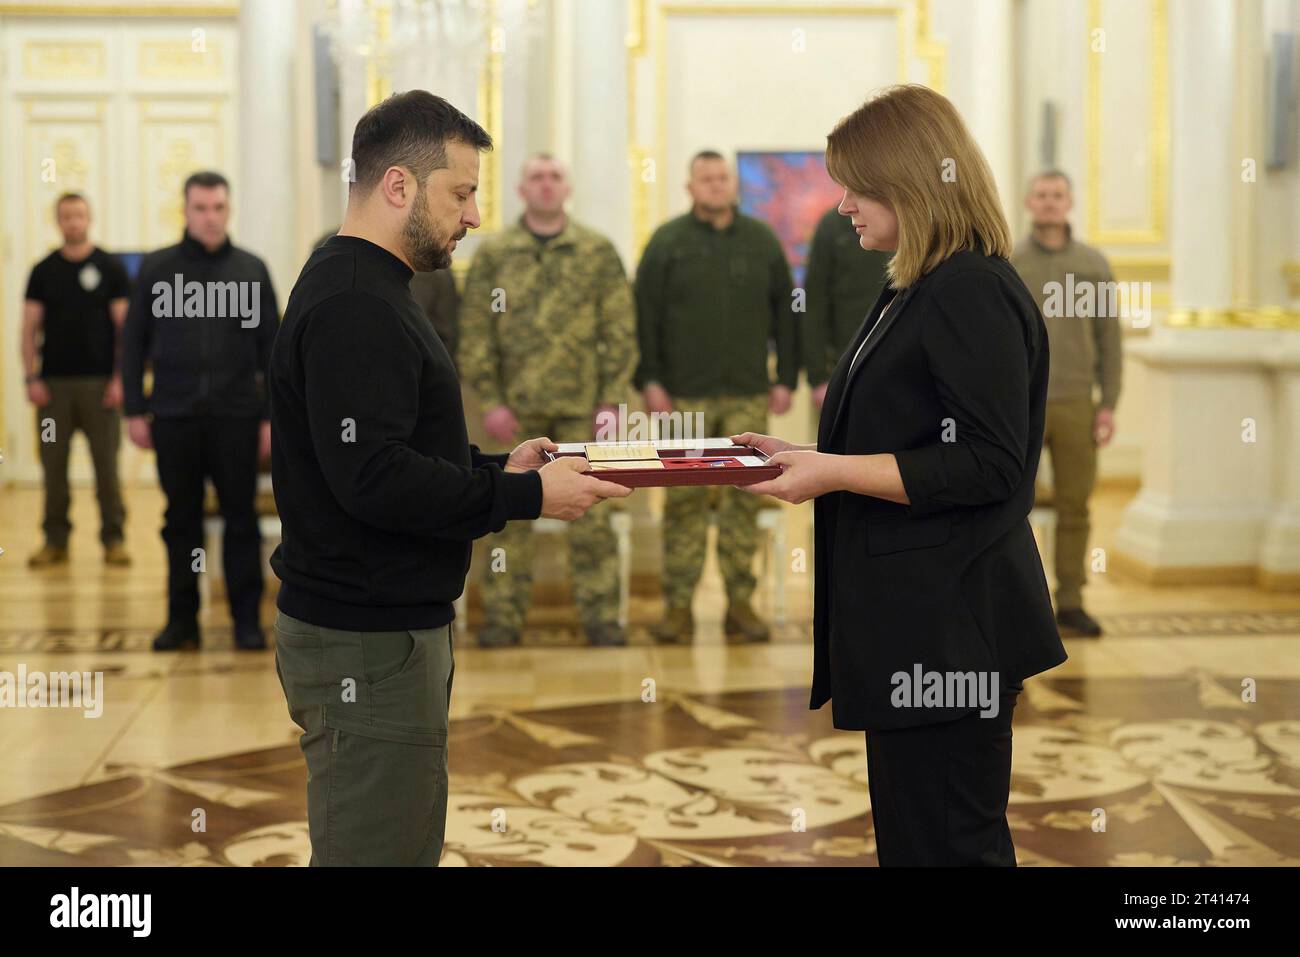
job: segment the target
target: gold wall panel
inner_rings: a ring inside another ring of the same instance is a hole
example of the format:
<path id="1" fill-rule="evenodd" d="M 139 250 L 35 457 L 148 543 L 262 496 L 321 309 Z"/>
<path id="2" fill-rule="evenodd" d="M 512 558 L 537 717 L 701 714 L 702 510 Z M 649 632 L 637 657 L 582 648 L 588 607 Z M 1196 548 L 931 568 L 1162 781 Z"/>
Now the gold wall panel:
<path id="1" fill-rule="evenodd" d="M 22 273 L 62 241 L 54 221 L 53 205 L 58 196 L 69 191 L 85 193 L 97 216 L 103 216 L 108 190 L 106 155 L 105 103 L 101 100 L 84 98 L 44 98 L 24 102 L 22 139 L 24 146 L 22 181 L 24 235 L 20 251 Z"/>
<path id="2" fill-rule="evenodd" d="M 1147 169 L 1147 200 L 1146 221 L 1135 228 L 1108 228 L 1104 222 L 1103 195 L 1105 190 L 1103 179 L 1104 137 L 1107 133 L 1103 104 L 1103 62 L 1106 55 L 1088 48 L 1085 104 L 1086 184 L 1087 188 L 1086 231 L 1089 243 L 1108 246 L 1163 245 L 1167 238 L 1169 183 L 1170 104 L 1169 100 L 1167 42 L 1168 36 L 1166 0 L 1148 0 L 1150 41 L 1147 59 L 1148 77 L 1147 121 L 1140 127 L 1145 133 L 1144 149 Z M 1106 29 L 1102 0 L 1089 0 L 1087 12 L 1088 31 L 1081 42 L 1090 43 L 1094 30 Z"/>
<path id="3" fill-rule="evenodd" d="M 139 76 L 152 79 L 219 80 L 223 75 L 223 48 L 210 37 L 206 40 L 204 52 L 193 51 L 190 40 L 144 40 L 139 43 L 137 65 Z"/>
<path id="4" fill-rule="evenodd" d="M 25 79 L 48 80 L 89 79 L 104 78 L 107 74 L 108 53 L 103 41 L 49 40 L 32 39 L 23 44 L 23 75 Z"/>
<path id="5" fill-rule="evenodd" d="M 181 192 L 184 181 L 191 173 L 203 169 L 214 169 L 234 181 L 233 171 L 227 168 L 224 147 L 227 139 L 223 125 L 220 99 L 169 101 L 151 100 L 144 103 L 140 123 L 139 165 L 141 202 L 144 215 L 141 230 L 145 249 L 175 244 L 180 239 L 183 228 L 183 200 Z"/>

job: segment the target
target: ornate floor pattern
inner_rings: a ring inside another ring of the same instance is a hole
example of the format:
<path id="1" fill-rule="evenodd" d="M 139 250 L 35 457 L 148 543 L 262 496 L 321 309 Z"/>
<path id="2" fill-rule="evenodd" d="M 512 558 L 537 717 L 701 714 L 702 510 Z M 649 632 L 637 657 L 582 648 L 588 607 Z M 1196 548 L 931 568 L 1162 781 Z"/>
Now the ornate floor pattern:
<path id="1" fill-rule="evenodd" d="M 808 712 L 806 688 L 793 689 L 659 697 L 657 702 L 626 701 L 531 711 L 488 711 L 452 722 L 450 801 L 443 865 L 874 865 L 862 734 L 833 731 L 828 712 Z M 1300 723 L 1294 711 L 1300 680 L 1260 680 L 1257 703 L 1244 703 L 1237 688 L 1202 671 L 1167 679 L 1048 679 L 1030 682 L 1015 715 L 1015 763 L 1009 815 L 1021 865 L 1294 865 L 1300 863 Z M 116 765 L 113 779 L 0 807 L 0 864 L 109 865 L 148 864 L 263 866 L 306 864 L 309 852 L 305 821 L 305 771 L 296 743 L 166 768 Z M 205 815 L 205 830 L 194 826 L 196 808 Z"/>
<path id="2" fill-rule="evenodd" d="M 1300 611 L 1262 611 L 1180 612 L 1173 611 L 1096 615 L 1108 639 L 1131 637 L 1220 637 L 1300 634 Z M 157 628 L 81 629 L 42 629 L 0 629 L 0 652 L 148 652 Z M 587 640 L 569 614 L 561 614 L 558 621 L 531 622 L 521 637 L 524 646 L 580 648 Z M 773 628 L 774 642 L 807 642 L 811 622 L 797 617 Z M 638 615 L 627 631 L 630 644 L 652 645 L 649 626 L 655 619 L 654 614 Z M 229 626 L 204 627 L 204 647 L 218 650 L 233 647 L 232 634 Z"/>

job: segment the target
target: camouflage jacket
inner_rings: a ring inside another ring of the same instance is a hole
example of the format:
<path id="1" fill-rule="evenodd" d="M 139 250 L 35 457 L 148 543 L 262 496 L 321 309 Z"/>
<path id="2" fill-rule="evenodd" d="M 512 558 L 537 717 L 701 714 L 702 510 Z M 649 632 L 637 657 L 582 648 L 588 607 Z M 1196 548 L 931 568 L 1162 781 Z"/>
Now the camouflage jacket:
<path id="1" fill-rule="evenodd" d="M 608 239 L 570 219 L 560 234 L 543 243 L 519 222 L 481 243 L 470 266 L 461 303 L 459 360 L 462 378 L 475 389 L 485 409 L 504 403 L 518 416 L 590 416 L 596 405 L 627 402 L 630 381 L 638 361 L 635 315 L 630 285 L 617 252 Z"/>

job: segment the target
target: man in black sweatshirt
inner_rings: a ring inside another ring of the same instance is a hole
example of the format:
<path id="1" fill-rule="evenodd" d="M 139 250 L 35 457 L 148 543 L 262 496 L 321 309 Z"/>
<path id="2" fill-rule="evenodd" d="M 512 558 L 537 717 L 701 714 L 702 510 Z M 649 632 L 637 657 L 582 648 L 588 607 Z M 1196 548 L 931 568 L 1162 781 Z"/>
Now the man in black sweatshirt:
<path id="1" fill-rule="evenodd" d="M 284 535 L 270 562 L 281 580 L 276 625 L 277 669 L 308 766 L 307 803 L 313 865 L 438 865 L 446 815 L 448 706 L 454 668 L 450 622 L 469 567 L 472 539 L 503 529 L 506 522 L 542 516 L 573 520 L 602 498 L 629 494 L 628 488 L 580 474 L 586 464 L 567 457 L 545 465 L 544 451 L 557 447 L 547 438 L 532 438 L 507 455 L 485 455 L 469 444 L 457 376 L 450 357 L 408 289 L 413 272 L 447 268 L 458 240 L 480 223 L 475 201 L 480 151 L 492 148 L 488 133 L 445 101 L 423 90 L 391 96 L 362 116 L 353 134 L 348 210 L 341 230 L 313 253 L 299 276 L 275 341 L 270 372 L 274 487 Z"/>
<path id="2" fill-rule="evenodd" d="M 123 333 L 122 379 L 129 438 L 139 448 L 155 450 L 159 480 L 168 501 L 162 534 L 168 551 L 168 622 L 152 646 L 160 651 L 198 646 L 199 574 L 206 570 L 203 533 L 205 477 L 213 481 L 223 518 L 222 560 L 237 648 L 254 650 L 266 648 L 258 614 L 264 589 L 260 534 L 255 506 L 258 462 L 270 456 L 270 419 L 264 380 L 277 325 L 278 308 L 269 272 L 260 258 L 231 244 L 227 231 L 230 210 L 228 182 L 217 172 L 199 172 L 188 177 L 183 189 L 186 228 L 181 243 L 150 253 L 140 266 Z M 146 365 L 153 369 L 152 391 L 146 398 L 142 380 Z"/>

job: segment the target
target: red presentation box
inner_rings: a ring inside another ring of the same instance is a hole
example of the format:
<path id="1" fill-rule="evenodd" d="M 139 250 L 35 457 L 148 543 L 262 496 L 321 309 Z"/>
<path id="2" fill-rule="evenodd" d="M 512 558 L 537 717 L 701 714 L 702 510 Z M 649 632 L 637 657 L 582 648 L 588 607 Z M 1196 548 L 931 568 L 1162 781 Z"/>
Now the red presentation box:
<path id="1" fill-rule="evenodd" d="M 752 447 L 736 445 L 728 438 L 706 438 L 694 440 L 662 440 L 643 442 L 615 442 L 559 443 L 556 453 L 546 453 L 549 459 L 577 456 L 588 460 L 587 474 L 630 487 L 660 487 L 710 485 L 747 485 L 778 477 L 783 469 L 778 465 L 769 464 L 767 455 Z"/>

